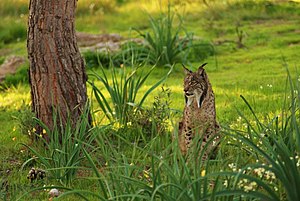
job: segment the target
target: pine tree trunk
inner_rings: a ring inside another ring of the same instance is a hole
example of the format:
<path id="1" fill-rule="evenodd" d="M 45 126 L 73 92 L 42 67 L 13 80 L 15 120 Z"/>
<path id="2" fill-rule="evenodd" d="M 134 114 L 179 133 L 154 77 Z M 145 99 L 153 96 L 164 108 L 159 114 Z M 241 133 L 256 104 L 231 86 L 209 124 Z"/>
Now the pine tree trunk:
<path id="1" fill-rule="evenodd" d="M 69 113 L 74 126 L 83 110 L 87 101 L 86 86 L 87 75 L 86 77 L 84 62 L 80 54 L 77 44 L 75 33 L 74 18 L 77 0 L 30 0 L 29 10 L 30 9 L 28 25 L 28 37 L 27 42 L 28 56 L 30 63 L 29 75 L 30 79 L 32 103 L 32 108 L 37 117 L 52 130 L 54 124 L 53 119 L 53 114 L 57 109 L 63 122 L 66 122 Z"/>

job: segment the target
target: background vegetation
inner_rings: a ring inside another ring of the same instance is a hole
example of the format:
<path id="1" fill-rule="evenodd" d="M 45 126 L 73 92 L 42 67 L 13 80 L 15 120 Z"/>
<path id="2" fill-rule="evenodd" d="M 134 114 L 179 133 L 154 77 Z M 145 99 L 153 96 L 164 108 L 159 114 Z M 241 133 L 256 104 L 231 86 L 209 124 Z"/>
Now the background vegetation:
<path id="1" fill-rule="evenodd" d="M 300 4 L 296 1 L 246 0 L 206 1 L 169 1 L 151 1 L 117 0 L 113 1 L 79 0 L 76 16 L 77 31 L 92 33 L 117 33 L 126 38 L 138 38 L 146 40 L 145 44 L 125 44 L 119 52 L 107 54 L 96 52 L 82 52 L 86 60 L 90 81 L 94 87 L 89 87 L 89 91 L 95 127 L 87 132 L 84 121 L 79 122 L 76 132 L 64 130 L 66 146 L 62 147 L 59 143 L 48 144 L 47 149 L 30 141 L 34 134 L 33 125 L 41 122 L 33 119 L 30 110 L 30 93 L 27 81 L 27 63 L 19 69 L 16 75 L 9 75 L 2 84 L 0 95 L 0 145 L 1 149 L 0 162 L 0 200 L 35 200 L 48 199 L 48 190 L 55 187 L 62 191 L 61 200 L 85 199 L 90 200 L 227 200 L 299 200 L 300 141 L 299 122 L 299 86 L 300 77 L 297 71 L 300 48 Z M 203 163 L 196 159 L 186 164 L 177 147 L 177 122 L 181 117 L 184 104 L 182 82 L 184 75 L 182 71 L 181 61 L 194 70 L 201 64 L 207 62 L 206 70 L 213 86 L 216 97 L 217 118 L 222 126 L 224 137 L 216 159 Z M 26 56 L 26 26 L 28 14 L 28 1 L 22 0 L 0 1 L 0 64 L 11 55 Z M 46 169 L 47 178 L 31 182 L 27 178 L 27 174 L 31 167 Z M 128 89 L 134 90 L 137 82 L 147 76 L 136 92 L 115 91 L 125 86 L 124 81 L 130 78 L 132 84 Z M 148 95 L 141 107 L 137 107 L 147 91 L 161 80 L 165 81 Z M 164 57 L 165 61 L 161 62 L 160 57 L 179 51 L 178 57 L 172 62 Z M 102 102 L 108 102 L 105 107 L 100 106 L 94 90 L 102 92 Z M 119 111 L 114 104 L 114 97 L 119 98 L 124 107 Z M 110 83 L 116 89 L 112 95 L 104 82 Z M 45 127 L 45 132 L 54 137 L 60 134 L 57 129 L 51 133 Z M 95 79 L 95 73 L 108 78 L 104 81 Z M 111 109 L 111 114 L 103 114 L 104 107 Z M 126 99 L 131 94 L 137 95 L 135 99 Z M 146 75 L 153 66 L 152 73 Z M 172 35 L 165 35 L 169 30 Z M 155 43 L 150 43 L 156 37 Z M 172 72 L 168 75 L 172 65 Z"/>

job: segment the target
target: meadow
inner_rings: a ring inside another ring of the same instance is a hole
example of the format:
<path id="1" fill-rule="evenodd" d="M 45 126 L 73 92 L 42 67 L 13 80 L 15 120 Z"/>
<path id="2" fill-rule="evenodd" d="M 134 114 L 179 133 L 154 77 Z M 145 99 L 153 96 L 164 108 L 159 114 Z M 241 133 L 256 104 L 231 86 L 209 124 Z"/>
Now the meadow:
<path id="1" fill-rule="evenodd" d="M 299 111 L 300 75 L 297 70 L 300 47 L 300 4 L 296 1 L 263 1 L 237 0 L 215 1 L 171 1 L 170 8 L 167 1 L 133 1 L 117 0 L 113 1 L 79 0 L 76 16 L 76 31 L 96 34 L 101 33 L 117 33 L 126 38 L 137 37 L 144 39 L 139 33 L 153 33 L 153 24 L 159 21 L 161 16 L 167 16 L 169 7 L 171 13 L 175 13 L 172 28 L 182 26 L 178 33 L 179 39 L 191 35 L 194 39 L 187 51 L 187 57 L 181 56 L 176 63 L 168 65 L 160 64 L 155 66 L 155 57 L 143 57 L 136 59 L 133 53 L 129 55 L 130 62 L 114 66 L 113 61 L 108 66 L 90 65 L 88 54 L 96 55 L 101 62 L 103 57 L 97 53 L 82 52 L 86 60 L 89 77 L 88 90 L 95 127 L 86 131 L 85 113 L 76 130 L 65 128 L 63 143 L 55 143 L 31 142 L 33 125 L 39 120 L 33 120 L 30 110 L 30 87 L 26 80 L 28 62 L 13 75 L 7 76 L 0 88 L 0 145 L 1 149 L 0 162 L 0 200 L 45 200 L 49 198 L 48 191 L 55 187 L 63 193 L 56 199 L 61 200 L 218 200 L 300 200 L 300 161 L 299 156 L 300 146 Z M 178 124 L 184 107 L 183 84 L 184 73 L 181 63 L 193 70 L 207 61 L 206 71 L 212 84 L 216 99 L 217 118 L 222 128 L 223 139 L 215 159 L 203 162 L 194 158 L 188 162 L 180 153 L 177 142 Z M 23 0 L 0 1 L 0 65 L 8 56 L 15 55 L 26 57 L 26 26 L 28 14 L 28 2 Z M 110 84 L 113 79 L 120 80 L 136 70 L 140 65 L 133 79 L 145 76 L 148 70 L 153 69 L 137 93 L 133 104 L 124 106 L 125 118 L 115 115 L 117 110 L 113 104 L 113 96 L 122 96 L 115 93 L 110 95 L 101 80 L 96 79 L 95 72 L 101 77 L 106 75 Z M 48 176 L 44 179 L 31 182 L 27 178 L 28 171 L 33 167 L 44 169 Z M 136 107 L 146 92 L 161 81 L 158 86 L 147 96 L 140 109 Z M 60 134 L 58 130 L 50 131 L 44 129 L 55 139 Z M 95 92 L 98 88 L 105 98 L 98 101 Z M 116 112 L 108 116 L 104 109 L 110 109 Z M 108 105 L 100 106 L 104 99 L 108 101 Z M 111 55 L 108 60 L 113 60 L 119 57 Z M 161 36 L 163 32 L 154 32 Z"/>

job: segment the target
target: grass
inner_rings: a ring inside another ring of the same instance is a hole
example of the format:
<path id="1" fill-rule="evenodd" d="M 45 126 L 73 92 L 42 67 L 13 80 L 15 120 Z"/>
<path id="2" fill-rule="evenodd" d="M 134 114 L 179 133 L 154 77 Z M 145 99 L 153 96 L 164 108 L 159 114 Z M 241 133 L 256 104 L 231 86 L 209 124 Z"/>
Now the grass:
<path id="1" fill-rule="evenodd" d="M 179 4 L 175 6 L 184 17 L 183 26 L 197 36 L 214 45 L 216 55 L 211 55 L 205 60 L 208 64 L 206 69 L 214 90 L 216 98 L 217 118 L 223 127 L 246 131 L 251 125 L 255 128 L 257 124 L 251 111 L 239 96 L 243 95 L 252 107 L 261 123 L 267 127 L 274 118 L 281 114 L 284 103 L 292 100 L 292 95 L 286 93 L 288 84 L 286 65 L 287 63 L 293 83 L 300 79 L 297 73 L 300 46 L 299 25 L 299 4 L 295 3 L 273 4 L 279 6 L 268 12 L 265 1 L 259 1 L 259 9 L 252 9 L 253 5 L 250 1 L 240 1 L 248 4 L 231 2 L 227 7 L 215 1 L 215 6 L 212 2 L 209 7 L 192 3 Z M 209 165 L 204 178 L 199 177 L 203 169 L 195 170 L 195 167 L 188 167 L 181 161 L 177 161 L 178 153 L 176 142 L 171 140 L 171 131 L 163 136 L 148 136 L 140 130 L 128 127 L 124 129 L 114 128 L 106 130 L 99 125 L 94 132 L 102 134 L 97 136 L 97 142 L 83 153 L 87 159 L 83 165 L 92 169 L 78 171 L 78 179 L 74 181 L 71 198 L 65 195 L 65 200 L 75 200 L 79 193 L 89 199 L 106 197 L 122 200 L 122 196 L 136 196 L 136 200 L 149 198 L 147 193 L 153 196 L 152 198 L 169 200 L 182 196 L 187 200 L 195 200 L 199 198 L 195 192 L 202 186 L 209 188 L 199 196 L 203 198 L 213 191 L 205 182 L 212 180 L 216 181 L 216 190 L 227 192 L 222 183 L 228 178 L 228 186 L 236 190 L 241 178 L 254 179 L 243 175 L 237 176 L 232 168 L 242 169 L 255 162 L 255 153 L 240 152 L 241 147 L 223 144 L 218 155 L 224 156 L 222 160 L 218 158 Z M 21 164 L 34 155 L 17 144 L 22 143 L 29 143 L 28 137 L 20 132 L 19 119 L 24 111 L 29 111 L 30 99 L 29 85 L 22 83 L 0 92 L 0 146 L 3 154 L 0 155 L 0 169 L 1 185 L 8 181 L 10 195 L 6 195 L 13 200 L 36 188 L 51 184 L 60 185 L 57 181 L 49 179 L 30 184 L 26 177 L 31 165 L 38 167 L 38 163 L 30 163 L 20 172 Z M 77 30 L 93 33 L 116 32 L 125 37 L 132 36 L 131 26 L 149 32 L 148 16 L 144 14 L 143 8 L 155 17 L 159 15 L 160 4 L 142 0 L 139 7 L 135 1 L 123 3 L 114 3 L 115 7 L 90 10 L 89 5 L 96 1 L 83 1 L 78 2 L 79 7 L 76 23 Z M 26 25 L 27 1 L 15 0 L 13 4 L 4 1 L 0 3 L 0 16 L 4 18 L 0 23 L 0 27 L 9 27 L 4 31 L 0 28 L 0 59 L 12 54 L 26 55 L 25 37 L 23 31 L 16 27 L 21 24 L 22 30 Z M 182 87 L 184 74 L 181 65 L 175 65 L 173 71 L 164 83 L 164 87 L 171 89 L 171 102 L 170 107 L 181 112 L 184 106 Z M 145 92 L 168 72 L 168 68 L 155 68 L 140 90 L 142 95 L 136 97 L 139 101 Z M 279 189 L 272 195 L 285 199 L 296 195 L 287 195 L 285 188 L 298 187 L 294 184 L 278 185 L 279 179 L 273 182 Z M 238 21 L 241 25 L 240 29 L 246 33 L 243 42 L 246 48 L 237 48 L 235 28 Z M 47 194 L 42 191 L 35 191 L 25 195 L 34 200 L 47 199 Z M 151 108 L 160 90 L 156 90 L 144 101 L 144 107 Z M 177 125 L 180 115 L 168 120 L 176 136 Z M 100 111 L 94 114 L 101 124 L 108 124 L 107 120 L 100 121 L 105 115 Z M 16 40 L 19 36 L 20 41 L 4 39 L 9 35 L 7 30 L 13 30 Z M 273 188 L 269 180 L 264 180 L 265 185 L 261 183 L 267 193 L 267 187 Z M 191 62 L 191 67 L 194 71 L 203 61 Z M 249 140 L 240 137 L 250 148 L 255 149 Z M 94 81 L 103 91 L 104 96 L 108 97 L 100 82 Z M 221 168 L 226 172 L 220 175 L 214 175 Z M 0 198 L 4 198 L 6 192 L 1 189 Z M 9 177 L 4 174 L 5 170 L 10 170 Z M 271 170 L 276 173 L 278 166 L 274 166 Z M 183 193 L 177 194 L 176 188 L 181 189 Z M 269 158 L 260 157 L 264 163 Z M 110 71 L 105 69 L 105 74 L 110 75 Z M 96 100 L 92 100 L 92 104 L 96 107 Z M 285 163 L 295 165 L 287 159 Z M 280 172 L 283 179 L 286 172 Z M 93 89 L 88 88 L 90 95 Z M 294 121 L 298 121 L 297 117 L 293 117 Z M 83 189 L 85 193 L 75 189 Z M 165 180 L 174 185 L 168 185 Z M 227 141 L 234 141 L 230 137 Z M 219 183 L 215 180 L 219 176 Z M 300 171 L 295 169 L 294 174 Z M 190 192 L 189 186 L 193 187 Z"/>

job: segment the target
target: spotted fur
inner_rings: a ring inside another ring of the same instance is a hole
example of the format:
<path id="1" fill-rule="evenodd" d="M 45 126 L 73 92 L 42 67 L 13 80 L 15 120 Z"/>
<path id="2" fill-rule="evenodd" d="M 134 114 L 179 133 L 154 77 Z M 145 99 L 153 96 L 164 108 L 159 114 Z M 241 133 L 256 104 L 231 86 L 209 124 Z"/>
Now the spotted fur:
<path id="1" fill-rule="evenodd" d="M 201 151 L 209 140 L 214 136 L 214 141 L 210 144 L 206 150 L 202 159 L 206 160 L 209 154 L 218 146 L 220 138 L 219 135 L 220 126 L 216 120 L 215 99 L 213 91 L 207 75 L 204 69 L 206 63 L 200 66 L 196 72 L 193 72 L 184 67 L 186 75 L 184 79 L 185 106 L 182 120 L 179 124 L 179 145 L 181 150 L 184 155 L 188 153 L 188 151 L 193 144 L 193 140 L 197 134 L 197 139 L 200 139 L 199 143 L 201 143 L 200 150 Z"/>

